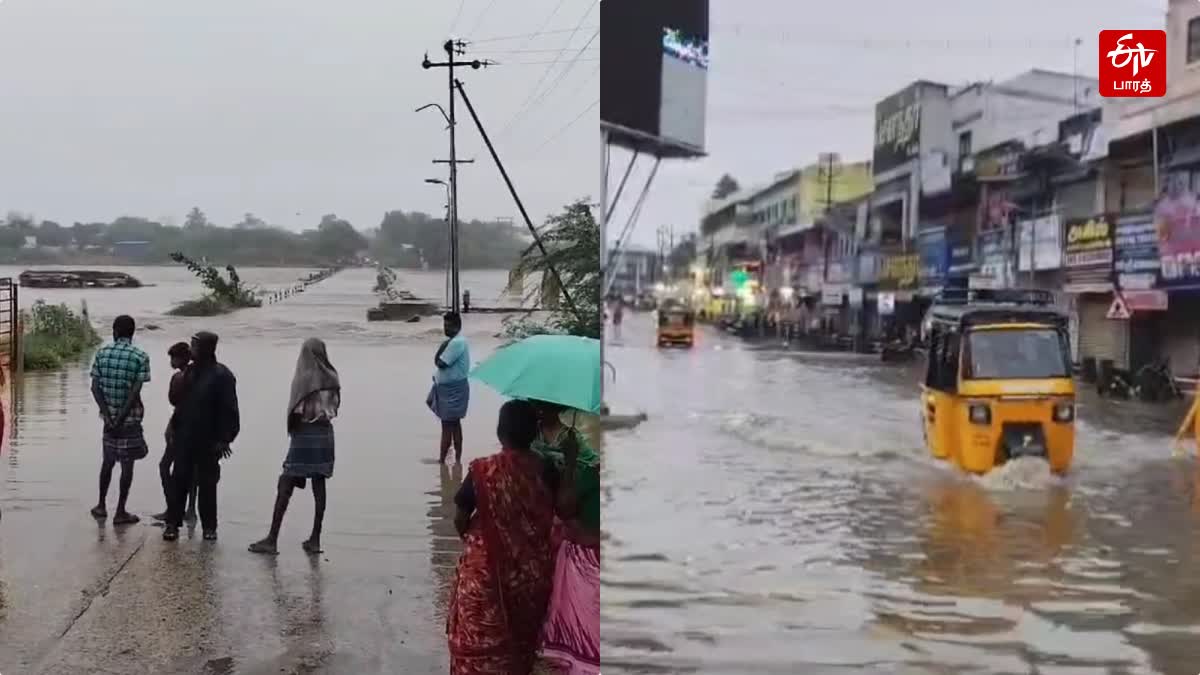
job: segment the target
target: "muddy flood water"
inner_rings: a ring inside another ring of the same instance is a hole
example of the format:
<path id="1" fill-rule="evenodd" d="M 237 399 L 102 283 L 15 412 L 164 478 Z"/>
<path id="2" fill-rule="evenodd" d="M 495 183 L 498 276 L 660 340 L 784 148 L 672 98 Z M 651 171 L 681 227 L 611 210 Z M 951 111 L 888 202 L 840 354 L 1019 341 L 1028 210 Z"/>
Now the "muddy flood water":
<path id="1" fill-rule="evenodd" d="M 40 298 L 77 307 L 85 298 L 94 323 L 106 337 L 115 314 L 131 313 L 143 328 L 135 339 L 152 355 L 152 381 L 144 391 L 151 456 L 138 464 L 129 507 L 144 523 L 118 530 L 87 515 L 96 498 L 100 424 L 90 395 L 86 360 L 58 372 L 29 374 L 13 394 L 13 423 L 0 456 L 2 475 L 0 538 L 0 673 L 445 673 L 444 598 L 458 555 L 451 500 L 462 474 L 435 464 L 439 426 L 424 404 L 442 326 L 437 318 L 416 323 L 366 323 L 365 312 L 373 303 L 374 270 L 349 269 L 283 302 L 212 319 L 176 319 L 162 315 L 173 304 L 199 295 L 198 283 L 182 268 L 125 269 L 153 287 L 133 290 L 20 290 L 23 307 Z M 224 464 L 220 486 L 220 542 L 203 542 L 195 531 L 168 545 L 147 517 L 164 507 L 156 469 L 167 416 L 168 346 L 204 327 L 220 334 L 219 358 L 238 376 L 243 425 L 232 459 Z M 266 533 L 277 475 L 286 450 L 285 409 L 291 375 L 300 343 L 310 335 L 323 338 L 344 382 L 343 405 L 337 423 L 337 466 L 330 484 L 322 556 L 310 559 L 299 548 L 312 522 L 310 493 L 298 492 L 285 520 L 278 557 L 254 557 L 245 546 Z M 501 398 L 475 385 L 465 426 L 466 459 L 495 451 L 495 414 Z M 476 363 L 499 346 L 500 316 L 468 314 L 465 327 Z M 462 283 L 478 305 L 495 304 L 507 277 L 504 272 L 464 272 Z M 240 270 L 246 281 L 267 288 L 285 288 L 310 270 Z M 422 297 L 441 298 L 443 274 L 402 272 L 399 284 Z M 114 508 L 117 488 L 114 478 L 108 508 Z M 0 268 L 2 277 L 21 271 Z"/>
<path id="2" fill-rule="evenodd" d="M 968 478 L 926 456 L 919 427 L 915 370 L 854 356 L 802 355 L 748 345 L 706 329 L 694 350 L 656 350 L 649 316 L 627 318 L 622 345 L 608 349 L 618 374 L 607 395 L 615 411 L 649 413 L 649 421 L 632 430 L 608 433 L 606 440 L 602 590 L 602 646 L 606 673 L 1111 673 L 1194 674 L 1200 670 L 1200 495 L 1195 461 L 1171 459 L 1169 440 L 1184 408 L 1101 401 L 1081 392 L 1075 466 L 1065 479 L 1052 478 L 1041 461 L 1015 463 L 982 479 Z"/>

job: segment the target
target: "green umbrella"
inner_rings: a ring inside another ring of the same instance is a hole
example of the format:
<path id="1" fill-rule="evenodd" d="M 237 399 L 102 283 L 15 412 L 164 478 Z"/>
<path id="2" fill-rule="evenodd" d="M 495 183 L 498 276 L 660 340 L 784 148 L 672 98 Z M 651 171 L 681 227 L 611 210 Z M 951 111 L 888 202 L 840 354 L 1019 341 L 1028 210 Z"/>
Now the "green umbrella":
<path id="1" fill-rule="evenodd" d="M 540 335 L 530 337 L 502 348 L 475 368 L 470 375 L 503 395 L 512 398 L 543 400 L 590 413 L 598 413 L 601 405 L 601 374 L 600 343 L 595 339 L 563 335 Z"/>

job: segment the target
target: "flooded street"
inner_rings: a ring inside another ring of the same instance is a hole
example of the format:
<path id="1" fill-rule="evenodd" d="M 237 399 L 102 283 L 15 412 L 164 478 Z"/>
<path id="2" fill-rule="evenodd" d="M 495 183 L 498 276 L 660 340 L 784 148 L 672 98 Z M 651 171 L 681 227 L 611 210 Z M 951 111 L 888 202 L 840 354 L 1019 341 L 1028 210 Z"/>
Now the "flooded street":
<path id="1" fill-rule="evenodd" d="M 86 511 L 95 503 L 101 434 L 84 361 L 59 372 L 29 374 L 13 396 L 13 424 L 0 457 L 3 479 L 0 549 L 0 673 L 152 672 L 161 673 L 445 673 L 444 598 L 458 555 L 451 500 L 462 473 L 435 464 L 439 426 L 424 404 L 442 324 L 436 319 L 416 323 L 366 323 L 365 312 L 373 303 L 374 269 L 349 269 L 283 302 L 208 320 L 162 316 L 174 303 L 200 295 L 198 282 L 183 268 L 126 268 L 152 287 L 134 290 L 22 290 L 22 307 L 41 297 L 76 307 L 84 297 L 99 332 L 108 337 L 113 316 L 126 311 L 139 321 L 138 343 L 151 354 L 153 380 L 144 391 L 151 456 L 138 464 L 129 507 L 144 523 L 116 531 L 108 521 L 99 527 Z M 167 418 L 168 346 L 202 328 L 219 333 L 218 357 L 238 375 L 243 428 L 220 482 L 220 541 L 213 544 L 188 531 L 175 544 L 164 543 L 148 518 L 164 506 L 156 468 Z M 277 558 L 247 554 L 246 545 L 266 533 L 278 470 L 286 452 L 285 411 L 289 385 L 299 346 L 309 335 L 324 338 L 344 385 L 343 405 L 337 422 L 338 462 L 330 487 L 322 557 L 310 559 L 299 548 L 312 522 L 310 493 L 297 492 L 285 521 Z M 466 460 L 495 450 L 495 414 L 501 398 L 475 385 L 465 425 Z M 500 316 L 468 314 L 464 325 L 476 363 L 499 345 Z M 462 284 L 480 304 L 496 304 L 506 273 L 464 271 Z M 400 272 L 398 285 L 426 297 L 442 297 L 443 274 Z M 241 270 L 245 281 L 268 288 L 286 288 L 309 270 Z"/>
<path id="2" fill-rule="evenodd" d="M 1184 409 L 1102 401 L 1081 392 L 1075 465 L 1066 479 L 1052 478 L 1040 462 L 1015 462 L 983 479 L 967 477 L 927 456 L 921 443 L 915 369 L 880 365 L 876 357 L 805 355 L 758 348 L 705 327 L 694 350 L 657 351 L 650 315 L 627 317 L 623 344 L 606 352 L 618 371 L 607 397 L 617 412 L 646 411 L 650 420 L 631 431 L 610 432 L 606 441 L 602 591 L 603 649 L 606 673 L 1147 673 L 1192 674 L 1200 670 L 1200 496 L 1195 462 L 1171 459 L 1169 439 Z"/>

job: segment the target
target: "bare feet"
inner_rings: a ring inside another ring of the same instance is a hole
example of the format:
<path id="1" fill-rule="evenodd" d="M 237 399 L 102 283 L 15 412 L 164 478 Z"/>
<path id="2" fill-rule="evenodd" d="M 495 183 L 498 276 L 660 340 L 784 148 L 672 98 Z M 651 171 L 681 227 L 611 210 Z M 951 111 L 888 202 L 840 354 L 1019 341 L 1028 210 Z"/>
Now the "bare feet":
<path id="1" fill-rule="evenodd" d="M 302 547 L 305 552 L 311 555 L 319 554 L 323 552 L 319 541 L 311 538 L 302 542 Z"/>
<path id="2" fill-rule="evenodd" d="M 140 518 L 133 514 L 124 511 L 118 513 L 114 516 L 113 523 L 115 525 L 131 525 L 140 522 Z"/>
<path id="3" fill-rule="evenodd" d="M 105 505 L 97 505 L 91 509 L 90 514 L 95 518 L 101 519 L 107 517 L 107 511 Z"/>
<path id="4" fill-rule="evenodd" d="M 249 552 L 270 555 L 276 555 L 278 552 L 276 542 L 272 541 L 269 539 L 264 539 L 250 544 L 248 548 Z"/>

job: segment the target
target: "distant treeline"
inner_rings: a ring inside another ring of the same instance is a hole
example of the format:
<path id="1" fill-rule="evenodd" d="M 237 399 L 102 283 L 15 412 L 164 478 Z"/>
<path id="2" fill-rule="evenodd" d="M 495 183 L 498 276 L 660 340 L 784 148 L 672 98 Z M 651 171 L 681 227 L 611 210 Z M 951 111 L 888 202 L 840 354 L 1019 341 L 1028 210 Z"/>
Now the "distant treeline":
<path id="1" fill-rule="evenodd" d="M 40 221 L 20 213 L 10 213 L 0 225 L 0 262 L 93 262 L 169 263 L 171 252 L 184 251 L 190 256 L 218 261 L 222 264 L 318 266 L 353 260 L 365 256 L 393 267 L 445 267 L 448 260 L 449 235 L 444 221 L 419 212 L 388 211 L 377 228 L 361 231 L 335 214 L 324 215 L 314 227 L 299 233 L 272 225 L 250 214 L 229 228 L 212 224 L 198 207 L 188 213 L 183 226 L 174 226 L 139 217 L 120 217 L 110 223 L 77 223 L 67 226 L 51 221 Z M 460 265 L 464 268 L 511 268 L 528 242 L 522 231 L 507 223 L 464 221 L 459 224 Z"/>

